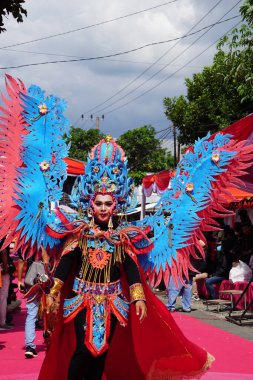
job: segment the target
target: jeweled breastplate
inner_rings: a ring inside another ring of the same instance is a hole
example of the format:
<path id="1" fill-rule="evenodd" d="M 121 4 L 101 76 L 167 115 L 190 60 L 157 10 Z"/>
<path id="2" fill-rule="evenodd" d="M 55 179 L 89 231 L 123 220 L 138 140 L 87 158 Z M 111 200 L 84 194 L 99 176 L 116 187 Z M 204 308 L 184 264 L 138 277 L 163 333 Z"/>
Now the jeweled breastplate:
<path id="1" fill-rule="evenodd" d="M 122 256 L 121 247 L 117 246 L 112 243 L 108 242 L 105 238 L 87 238 L 82 244 L 82 265 L 79 273 L 79 277 L 85 281 L 97 283 L 105 283 L 110 282 L 110 275 L 111 267 L 118 262 L 122 262 Z"/>

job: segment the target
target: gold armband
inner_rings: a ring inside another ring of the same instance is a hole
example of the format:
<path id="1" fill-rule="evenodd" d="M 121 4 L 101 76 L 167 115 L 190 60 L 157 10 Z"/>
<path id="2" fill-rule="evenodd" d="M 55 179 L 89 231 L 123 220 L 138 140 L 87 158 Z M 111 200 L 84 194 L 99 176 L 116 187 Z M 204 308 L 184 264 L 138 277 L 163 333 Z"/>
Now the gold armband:
<path id="1" fill-rule="evenodd" d="M 144 291 L 141 283 L 136 283 L 130 286 L 130 301 L 131 303 L 137 301 L 141 300 L 146 301 Z"/>
<path id="2" fill-rule="evenodd" d="M 52 288 L 50 290 L 50 296 L 53 296 L 51 297 L 56 298 L 58 296 L 63 285 L 63 281 L 59 280 L 61 279 L 54 278 L 54 284 Z"/>

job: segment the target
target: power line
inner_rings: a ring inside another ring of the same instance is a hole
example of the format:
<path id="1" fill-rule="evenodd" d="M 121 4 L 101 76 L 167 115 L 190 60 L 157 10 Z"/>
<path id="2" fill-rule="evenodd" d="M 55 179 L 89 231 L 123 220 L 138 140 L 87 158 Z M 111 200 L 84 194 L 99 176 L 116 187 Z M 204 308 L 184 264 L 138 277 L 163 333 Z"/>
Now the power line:
<path id="1" fill-rule="evenodd" d="M 34 66 L 50 64 L 61 63 L 75 62 L 86 61 L 102 59 L 111 57 L 118 56 L 141 50 L 147 47 L 158 45 L 182 39 L 191 36 L 200 32 L 204 30 L 215 26 L 216 25 L 229 21 L 236 18 L 240 17 L 240 15 L 237 15 L 222 21 L 219 21 L 215 23 L 209 25 L 187 35 L 183 35 L 183 36 L 163 41 L 146 44 L 142 46 L 125 51 L 117 53 L 102 56 L 92 57 L 65 60 L 47 61 L 43 62 L 31 63 L 14 66 L 12 66 L 0 67 L 3 70 L 17 68 Z"/>
<path id="2" fill-rule="evenodd" d="M 101 103 L 89 110 L 84 112 L 84 113 L 88 113 L 99 107 L 103 105 L 115 97 L 122 92 L 141 77 L 156 64 L 170 52 L 176 45 L 182 41 L 180 40 L 179 40 L 156 60 L 156 61 L 147 68 L 136 77 L 123 87 L 111 96 Z M 222 0 L 219 0 L 203 17 L 186 32 L 186 34 L 190 33 L 197 25 L 211 13 L 213 9 L 214 9 L 220 4 Z M 167 67 L 167 65 L 164 66 Z M 112 105 L 111 103 L 110 106 Z"/>
<path id="3" fill-rule="evenodd" d="M 182 66 L 181 67 L 166 78 L 157 83 L 156 85 L 147 90 L 141 94 L 135 97 L 122 105 L 115 108 L 107 112 L 107 114 L 109 114 L 119 109 L 120 109 L 136 100 L 141 97 L 145 95 L 162 84 L 176 74 L 201 55 L 211 47 L 217 43 L 220 39 L 222 37 L 230 31 L 241 23 L 241 21 L 240 21 L 231 28 L 224 34 L 220 37 L 213 43 L 206 48 L 199 54 Z M 182 52 L 182 54 L 198 40 L 203 36 L 200 36 L 197 40 Z M 136 88 L 135 89 L 139 88 L 148 81 L 148 80 L 147 80 Z M 155 76 L 157 73 L 152 76 L 149 80 Z M 175 58 L 177 58 L 181 55 L 180 53 L 180 55 Z M 101 110 L 97 111 L 100 112 Z"/>
<path id="4" fill-rule="evenodd" d="M 160 4 L 159 5 L 144 9 L 145 10 L 138 11 L 122 16 L 104 21 L 98 22 L 100 23 L 93 24 L 83 27 L 60 33 L 47 36 L 27 41 L 10 45 L 6 46 L 0 48 L 1 49 L 23 45 L 35 42 L 53 38 L 73 33 L 79 31 L 91 28 L 109 23 L 129 17 L 149 11 L 175 2 L 179 0 L 171 0 L 171 1 Z"/>
<path id="5" fill-rule="evenodd" d="M 179 69 L 170 75 L 170 76 L 159 82 L 154 86 L 147 90 L 143 93 L 137 96 L 126 103 L 120 106 L 115 108 L 107 113 L 108 114 L 113 112 L 131 103 L 141 97 L 145 95 L 162 84 L 168 80 L 174 75 L 181 70 L 189 63 L 190 63 L 200 56 L 211 47 L 217 43 L 220 40 L 221 36 L 220 38 L 215 41 L 215 42 L 211 44 L 200 53 L 199 54 L 189 61 Z M 242 21 L 240 21 L 227 31 L 223 36 L 228 33 L 234 28 L 238 26 L 241 22 Z"/>
<path id="6" fill-rule="evenodd" d="M 157 134 L 168 130 L 170 127 L 168 127 L 162 130 L 154 132 Z"/>
<path id="7" fill-rule="evenodd" d="M 188 46 L 179 54 L 175 57 L 163 68 L 162 68 L 156 72 L 150 77 L 146 80 L 133 89 L 123 96 L 118 99 L 112 103 L 97 111 L 97 112 L 101 112 L 128 96 L 141 87 L 161 72 L 172 63 L 179 58 L 188 50 L 201 38 L 212 29 L 214 25 L 209 25 L 208 27 L 209 29 L 205 31 L 195 40 Z M 239 4 L 241 0 L 239 0 L 236 4 L 225 13 L 218 21 L 219 22 L 230 12 Z M 184 66 L 180 68 L 170 75 L 169 78 L 171 77 L 187 65 L 184 65 Z M 110 111 L 106 112 L 109 113 L 113 112 L 116 110 L 123 107 L 119 106 Z M 126 106 L 129 102 L 133 102 L 131 101 L 130 101 L 126 103 Z M 216 43 L 219 39 L 215 42 Z"/>
<path id="8" fill-rule="evenodd" d="M 159 137 L 160 141 L 161 140 L 167 139 L 166 138 L 170 133 L 171 135 L 171 130 L 168 130 L 164 132 L 162 136 Z"/>
<path id="9" fill-rule="evenodd" d="M 20 53 L 33 54 L 38 55 L 42 55 L 55 56 L 73 58 L 84 58 L 84 57 L 73 55 L 62 54 L 58 53 L 42 52 L 27 50 L 7 49 L 4 48 L 3 50 L 11 52 Z M 117 62 L 124 63 L 129 63 L 145 65 L 153 65 L 157 63 L 157 61 L 153 62 L 138 61 L 119 59 L 110 59 L 104 58 L 103 61 Z M 192 68 L 201 68 L 201 66 L 197 66 L 193 65 L 195 66 L 189 66 Z M 164 66 L 167 64 L 160 64 L 158 65 Z M 178 65 L 172 65 L 175 66 L 180 66 Z"/>

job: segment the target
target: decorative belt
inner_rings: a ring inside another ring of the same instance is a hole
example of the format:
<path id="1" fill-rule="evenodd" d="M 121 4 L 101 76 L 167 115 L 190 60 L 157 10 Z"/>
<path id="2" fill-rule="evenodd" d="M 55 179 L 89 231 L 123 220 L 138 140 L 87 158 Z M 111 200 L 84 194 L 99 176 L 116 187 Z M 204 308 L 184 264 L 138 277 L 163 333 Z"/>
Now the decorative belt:
<path id="1" fill-rule="evenodd" d="M 127 324 L 129 308 L 129 303 L 122 293 L 122 289 L 120 280 L 112 283 L 95 283 L 83 281 L 82 279 L 76 277 L 73 286 L 73 291 L 78 294 L 71 298 L 64 300 L 63 311 L 63 316 L 66 323 L 73 319 L 78 312 L 84 308 L 86 308 L 86 322 L 85 343 L 87 347 L 92 353 L 95 356 L 99 355 L 108 349 L 108 342 L 107 340 L 110 334 L 110 313 L 113 313 L 123 326 Z"/>
<path id="2" fill-rule="evenodd" d="M 122 293 L 122 288 L 120 280 L 117 281 L 112 283 L 95 283 L 84 281 L 81 279 L 76 277 L 74 281 L 73 287 L 73 291 L 77 293 L 85 294 L 86 297 L 90 295 L 92 296 L 96 295 L 107 296 L 118 295 Z"/>

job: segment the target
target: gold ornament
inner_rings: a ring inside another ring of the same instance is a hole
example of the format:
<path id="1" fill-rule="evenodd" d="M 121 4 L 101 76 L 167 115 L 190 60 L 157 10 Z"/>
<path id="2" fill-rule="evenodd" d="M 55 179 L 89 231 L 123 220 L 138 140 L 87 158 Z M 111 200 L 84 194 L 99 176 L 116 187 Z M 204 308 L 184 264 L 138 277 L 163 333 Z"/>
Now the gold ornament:
<path id="1" fill-rule="evenodd" d="M 95 224 L 94 220 L 94 216 L 92 214 L 92 217 L 89 223 L 89 227 L 92 228 L 93 228 Z"/>
<path id="2" fill-rule="evenodd" d="M 141 283 L 136 283 L 130 286 L 130 301 L 131 303 L 137 301 L 141 300 L 145 301 L 145 296 L 144 291 Z"/>
<path id="3" fill-rule="evenodd" d="M 108 224 L 108 228 L 113 228 L 113 226 L 112 217 L 110 217 Z"/>

